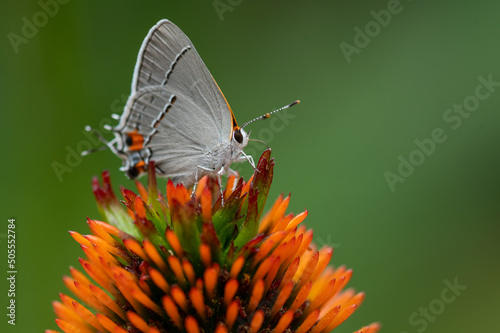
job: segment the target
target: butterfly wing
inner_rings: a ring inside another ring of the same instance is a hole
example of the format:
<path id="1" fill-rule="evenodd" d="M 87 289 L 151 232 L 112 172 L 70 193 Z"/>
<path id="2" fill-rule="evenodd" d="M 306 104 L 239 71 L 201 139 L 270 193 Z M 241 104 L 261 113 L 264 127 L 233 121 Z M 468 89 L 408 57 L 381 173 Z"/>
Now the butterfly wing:
<path id="1" fill-rule="evenodd" d="M 203 156 L 220 143 L 229 142 L 236 122 L 233 113 L 219 88 L 188 37 L 175 25 L 167 20 L 161 20 L 150 30 L 141 47 L 135 69 L 132 85 L 132 92 L 119 123 L 115 130 L 118 155 L 126 162 L 123 169 L 129 171 L 139 166 L 144 170 L 144 166 L 150 159 L 155 160 L 159 173 L 185 183 L 187 178 L 191 180 Z"/>
<path id="2" fill-rule="evenodd" d="M 173 23 L 166 19 L 160 21 L 150 30 L 141 47 L 134 72 L 132 87 L 132 93 L 145 87 L 152 86 L 164 86 L 170 90 L 178 92 L 191 99 L 203 112 L 208 114 L 215 121 L 221 139 L 229 140 L 231 135 L 234 116 L 222 93 L 189 38 Z"/>
<path id="3" fill-rule="evenodd" d="M 217 129 L 213 119 L 206 113 L 190 98 L 179 92 L 171 91 L 162 86 L 144 87 L 129 98 L 126 108 L 129 117 L 123 119 L 123 127 L 119 128 L 119 132 L 122 133 L 124 142 L 129 138 L 127 147 L 124 147 L 130 162 L 127 168 L 137 163 L 129 158 L 135 156 L 133 152 L 138 152 L 141 160 L 154 160 L 159 174 L 172 178 L 176 182 L 181 182 L 187 184 L 194 182 L 197 166 L 202 166 L 205 155 L 213 149 L 212 144 L 218 140 Z M 138 144 L 134 146 L 134 139 L 138 137 Z"/>

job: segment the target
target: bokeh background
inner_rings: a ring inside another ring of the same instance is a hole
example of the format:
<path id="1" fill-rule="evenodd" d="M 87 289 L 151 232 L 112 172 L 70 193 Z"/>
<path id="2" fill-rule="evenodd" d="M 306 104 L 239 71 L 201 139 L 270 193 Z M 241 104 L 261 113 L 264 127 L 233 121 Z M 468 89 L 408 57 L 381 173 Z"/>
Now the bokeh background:
<path id="1" fill-rule="evenodd" d="M 338 331 L 347 333 L 374 321 L 382 322 L 384 332 L 464 332 L 497 331 L 500 293 L 499 243 L 500 201 L 500 87 L 478 88 L 486 96 L 455 130 L 443 117 L 454 104 L 473 103 L 479 76 L 500 83 L 500 2 L 492 0 L 466 1 L 401 0 L 398 6 L 395 1 L 238 1 L 68 1 L 44 24 L 37 1 L 3 1 L 0 16 L 0 91 L 2 150 L 0 286 L 1 332 L 40 332 L 47 328 L 57 329 L 50 302 L 66 291 L 61 278 L 83 253 L 66 231 L 87 232 L 86 217 L 100 218 L 90 188 L 91 177 L 110 168 L 114 184 L 135 188 L 118 169 L 121 161 L 107 150 L 79 159 L 70 153 L 88 148 L 88 138 L 81 132 L 87 123 L 97 128 L 121 110 L 128 95 L 137 52 L 149 28 L 162 18 L 170 18 L 190 37 L 229 101 L 240 123 L 298 99 L 303 103 L 289 110 L 288 116 L 252 124 L 252 136 L 266 141 L 272 147 L 276 165 L 270 203 L 281 193 L 293 193 L 289 211 L 310 210 L 306 223 L 315 230 L 316 243 L 336 247 L 332 263 L 355 269 L 350 286 L 367 292 L 365 303 Z M 7 325 L 6 242 L 7 218 L 17 219 L 17 326 Z M 436 145 L 433 152 L 420 161 L 415 140 L 425 140 L 441 127 L 447 140 Z M 410 156 L 420 164 L 391 188 L 385 177 L 386 172 L 397 175 L 401 157 L 408 160 Z M 41 26 L 22 43 L 13 47 L 12 34 L 23 36 L 23 26 L 35 16 Z M 440 302 L 447 281 L 468 287 L 449 303 Z M 372 11 L 378 13 L 392 9 L 390 22 L 376 23 Z M 247 149 L 256 159 L 265 146 L 254 144 Z M 251 169 L 243 164 L 238 168 L 247 178 Z M 68 167 L 58 177 L 53 165 Z M 368 27 L 371 37 L 355 36 Z M 348 43 L 352 52 L 347 56 L 342 50 Z"/>

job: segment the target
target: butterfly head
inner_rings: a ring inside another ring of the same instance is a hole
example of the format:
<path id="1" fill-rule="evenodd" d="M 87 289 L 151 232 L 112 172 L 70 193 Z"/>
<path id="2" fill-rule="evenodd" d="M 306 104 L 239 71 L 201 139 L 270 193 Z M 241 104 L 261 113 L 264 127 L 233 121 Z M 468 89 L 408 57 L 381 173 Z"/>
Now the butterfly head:
<path id="1" fill-rule="evenodd" d="M 233 128 L 232 137 L 232 143 L 237 147 L 241 149 L 242 149 L 246 146 L 247 146 L 249 139 L 249 134 L 251 133 L 247 133 L 242 127 L 237 126 Z"/>

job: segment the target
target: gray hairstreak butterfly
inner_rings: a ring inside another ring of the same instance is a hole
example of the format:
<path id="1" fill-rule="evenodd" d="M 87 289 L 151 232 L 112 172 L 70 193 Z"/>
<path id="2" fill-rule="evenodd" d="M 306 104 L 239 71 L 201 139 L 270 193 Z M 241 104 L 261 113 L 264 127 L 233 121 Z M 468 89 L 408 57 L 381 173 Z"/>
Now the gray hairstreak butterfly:
<path id="1" fill-rule="evenodd" d="M 149 32 L 140 49 L 132 80 L 132 91 L 121 116 L 113 115 L 120 122 L 114 128 L 106 127 L 115 134 L 114 139 L 108 142 L 100 137 L 107 147 L 123 160 L 122 169 L 131 179 L 144 174 L 150 161 L 154 161 L 158 176 L 170 177 L 174 182 L 190 186 L 196 183 L 203 175 L 217 176 L 220 184 L 220 175 L 235 172 L 229 168 L 232 162 L 248 161 L 255 169 L 253 158 L 242 151 L 248 145 L 249 135 L 243 127 L 256 120 L 267 118 L 273 113 L 290 107 L 300 102 L 297 101 L 239 126 L 227 101 L 188 37 L 173 23 L 166 19 L 158 22 Z M 93 131 L 88 125 L 86 130 Z"/>

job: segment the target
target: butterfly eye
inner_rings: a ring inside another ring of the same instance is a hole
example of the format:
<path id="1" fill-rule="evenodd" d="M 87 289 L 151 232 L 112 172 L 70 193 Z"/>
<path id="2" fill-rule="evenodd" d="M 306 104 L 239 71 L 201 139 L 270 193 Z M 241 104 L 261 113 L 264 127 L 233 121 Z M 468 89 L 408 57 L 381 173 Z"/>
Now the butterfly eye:
<path id="1" fill-rule="evenodd" d="M 235 129 L 233 136 L 236 141 L 241 144 L 243 143 L 243 136 L 240 130 L 238 128 L 236 131 Z"/>

